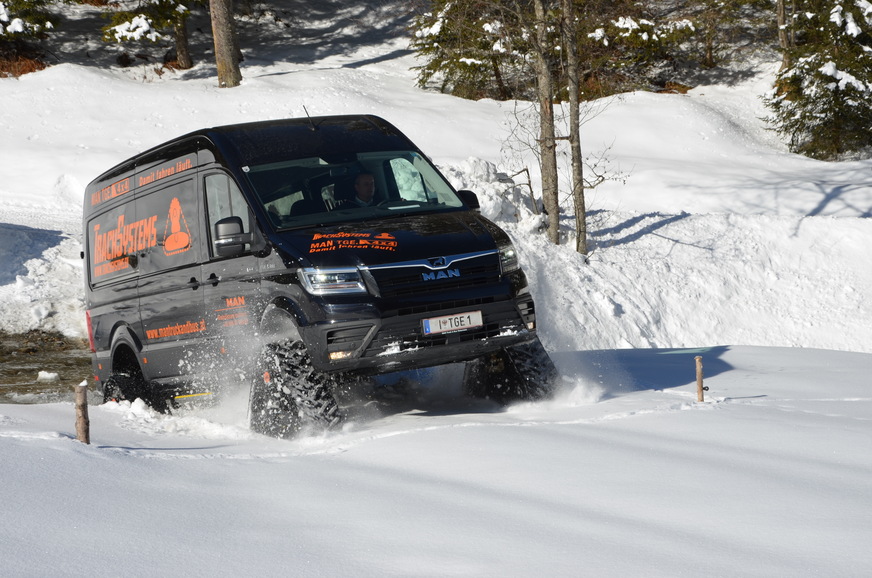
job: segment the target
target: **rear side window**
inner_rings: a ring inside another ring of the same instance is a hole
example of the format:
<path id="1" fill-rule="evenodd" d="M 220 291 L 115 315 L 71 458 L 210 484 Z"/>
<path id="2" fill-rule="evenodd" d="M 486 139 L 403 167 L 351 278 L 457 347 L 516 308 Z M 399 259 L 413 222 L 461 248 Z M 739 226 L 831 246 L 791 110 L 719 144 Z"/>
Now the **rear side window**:
<path id="1" fill-rule="evenodd" d="M 94 217 L 88 224 L 88 239 L 90 271 L 89 271 L 91 286 L 102 285 L 133 276 L 138 272 L 139 255 L 157 244 L 156 217 L 138 218 L 133 203 L 126 203 Z"/>
<path id="2" fill-rule="evenodd" d="M 136 195 L 137 217 L 155 222 L 156 246 L 152 246 L 142 255 L 140 267 L 144 274 L 189 265 L 199 261 L 198 240 L 200 232 L 198 228 L 198 218 L 199 210 L 194 179 L 186 179 L 141 196 Z"/>

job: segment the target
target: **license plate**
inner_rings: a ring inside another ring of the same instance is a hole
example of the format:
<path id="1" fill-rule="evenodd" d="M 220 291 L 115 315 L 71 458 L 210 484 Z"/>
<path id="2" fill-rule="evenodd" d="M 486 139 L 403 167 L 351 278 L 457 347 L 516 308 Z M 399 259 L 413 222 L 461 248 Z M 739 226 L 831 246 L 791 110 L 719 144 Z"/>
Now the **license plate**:
<path id="1" fill-rule="evenodd" d="M 426 319 L 422 321 L 424 334 L 429 335 L 441 333 L 460 331 L 482 326 L 483 324 L 482 313 L 479 311 L 468 312 Z"/>

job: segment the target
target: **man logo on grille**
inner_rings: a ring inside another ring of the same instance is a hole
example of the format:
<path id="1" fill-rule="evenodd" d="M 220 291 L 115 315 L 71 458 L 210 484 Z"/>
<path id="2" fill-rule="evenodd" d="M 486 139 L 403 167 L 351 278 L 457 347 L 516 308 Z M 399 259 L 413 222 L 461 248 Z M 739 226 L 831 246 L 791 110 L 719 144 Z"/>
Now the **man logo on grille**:
<path id="1" fill-rule="evenodd" d="M 439 258 L 434 258 L 427 260 L 432 268 L 444 268 L 447 264 L 447 259 L 444 257 L 437 257 Z"/>
<path id="2" fill-rule="evenodd" d="M 430 281 L 453 278 L 459 277 L 461 276 L 460 269 L 459 268 L 455 269 L 447 269 L 425 273 L 421 274 L 424 281 Z"/>

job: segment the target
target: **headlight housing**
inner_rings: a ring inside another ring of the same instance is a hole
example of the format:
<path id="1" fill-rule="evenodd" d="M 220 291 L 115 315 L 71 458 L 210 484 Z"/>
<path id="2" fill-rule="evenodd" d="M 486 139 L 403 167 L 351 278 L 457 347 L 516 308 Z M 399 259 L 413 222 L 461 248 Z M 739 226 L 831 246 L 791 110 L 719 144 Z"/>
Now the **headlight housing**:
<path id="1" fill-rule="evenodd" d="M 499 254 L 502 274 L 506 274 L 517 270 L 520 268 L 517 253 L 512 243 L 508 240 L 506 240 L 497 242 L 497 247 Z"/>
<path id="2" fill-rule="evenodd" d="M 354 268 L 329 268 L 325 269 L 305 268 L 300 270 L 299 277 L 305 289 L 310 293 L 316 295 L 326 295 L 366 293 L 366 289 L 359 271 Z"/>

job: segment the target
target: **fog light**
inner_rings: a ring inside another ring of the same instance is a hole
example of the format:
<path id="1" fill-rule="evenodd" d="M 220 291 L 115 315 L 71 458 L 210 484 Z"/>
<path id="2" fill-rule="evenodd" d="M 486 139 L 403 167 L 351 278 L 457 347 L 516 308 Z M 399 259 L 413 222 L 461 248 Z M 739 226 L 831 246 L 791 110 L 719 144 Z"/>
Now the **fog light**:
<path id="1" fill-rule="evenodd" d="M 352 351 L 337 351 L 335 352 L 330 352 L 328 355 L 329 359 L 332 361 L 340 360 L 348 358 L 352 356 Z"/>
<path id="2" fill-rule="evenodd" d="M 535 322 L 532 321 L 527 323 L 528 330 L 532 330 L 531 331 L 535 329 Z"/>

